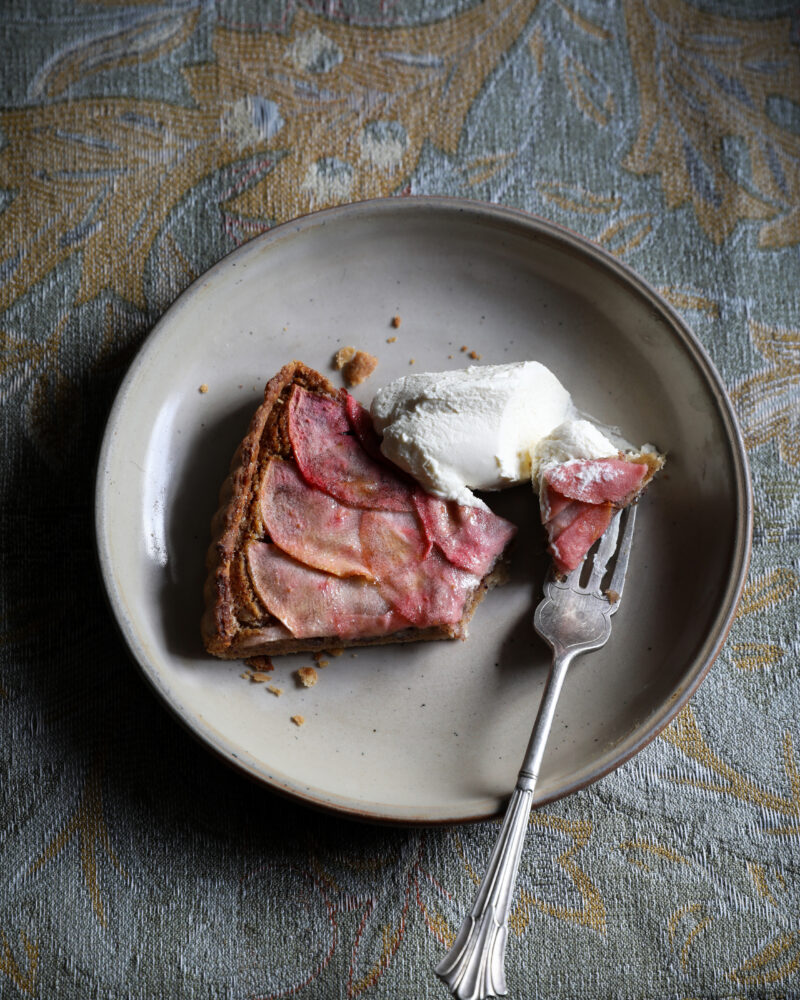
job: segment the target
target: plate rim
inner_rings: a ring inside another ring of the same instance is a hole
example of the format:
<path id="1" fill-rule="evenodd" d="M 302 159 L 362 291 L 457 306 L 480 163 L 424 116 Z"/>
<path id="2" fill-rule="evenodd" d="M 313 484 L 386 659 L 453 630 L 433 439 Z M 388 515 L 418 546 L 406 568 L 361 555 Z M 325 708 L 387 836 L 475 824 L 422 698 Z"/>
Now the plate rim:
<path id="1" fill-rule="evenodd" d="M 562 225 L 522 209 L 470 199 L 437 195 L 413 195 L 370 199 L 322 209 L 288 220 L 225 254 L 184 289 L 165 310 L 140 343 L 118 387 L 107 417 L 96 464 L 94 500 L 94 532 L 95 552 L 106 601 L 132 660 L 165 706 L 206 749 L 261 786 L 308 807 L 350 819 L 377 824 L 401 826 L 443 826 L 494 819 L 503 815 L 504 806 L 495 812 L 443 817 L 375 812 L 305 792 L 262 773 L 236 753 L 228 741 L 227 748 L 214 741 L 210 725 L 203 727 L 191 712 L 172 698 L 138 642 L 116 586 L 108 541 L 106 507 L 110 485 L 105 475 L 118 424 L 135 378 L 176 317 L 217 273 L 231 266 L 231 259 L 259 252 L 261 248 L 307 232 L 330 221 L 350 220 L 369 215 L 404 215 L 421 209 L 474 217 L 476 222 L 497 221 L 532 236 L 545 235 L 594 262 L 643 298 L 664 319 L 701 372 L 713 396 L 725 430 L 735 472 L 736 521 L 731 557 L 731 572 L 717 608 L 717 622 L 705 638 L 708 651 L 684 688 L 657 712 L 633 743 L 607 764 L 551 794 L 533 798 L 536 809 L 588 787 L 629 761 L 661 733 L 697 691 L 717 658 L 730 632 L 747 578 L 752 552 L 753 518 L 753 491 L 744 439 L 730 396 L 708 352 L 683 318 L 643 276 L 594 241 Z"/>

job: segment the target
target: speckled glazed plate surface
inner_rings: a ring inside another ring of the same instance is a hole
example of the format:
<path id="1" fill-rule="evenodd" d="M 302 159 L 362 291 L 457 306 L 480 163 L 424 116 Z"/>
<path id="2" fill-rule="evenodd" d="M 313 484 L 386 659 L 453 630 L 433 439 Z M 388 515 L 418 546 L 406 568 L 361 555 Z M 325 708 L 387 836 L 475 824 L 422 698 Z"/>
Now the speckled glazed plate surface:
<path id="1" fill-rule="evenodd" d="M 668 466 L 642 501 L 625 599 L 606 648 L 575 661 L 563 689 L 537 792 L 539 804 L 569 793 L 599 778 L 635 753 L 663 728 L 701 681 L 727 633 L 747 566 L 752 505 L 742 442 L 719 378 L 696 341 L 674 312 L 638 277 L 594 245 L 556 226 L 515 211 L 467 202 L 408 198 L 364 203 L 313 215 L 273 230 L 225 258 L 183 294 L 155 327 L 128 372 L 109 418 L 98 469 L 96 523 L 101 569 L 114 613 L 136 660 L 155 689 L 186 725 L 211 748 L 270 787 L 317 806 L 377 821 L 446 822 L 490 816 L 501 810 L 515 780 L 547 673 L 548 653 L 531 628 L 546 564 L 534 496 L 526 487 L 489 497 L 494 508 L 520 525 L 510 581 L 479 606 L 467 642 L 383 646 L 331 659 L 314 688 L 300 689 L 293 676 L 309 655 L 277 658 L 273 684 L 285 692 L 279 697 L 241 678 L 242 663 L 217 661 L 204 653 L 199 636 L 205 553 L 219 488 L 269 377 L 294 357 L 330 375 L 332 353 L 346 343 L 371 351 L 381 359 L 376 373 L 354 393 L 366 404 L 380 385 L 411 370 L 443 370 L 468 364 L 463 344 L 487 364 L 534 358 L 550 367 L 571 391 L 578 406 L 639 442 L 651 441 L 669 454 Z M 300 729 L 289 720 L 297 713 L 307 720 Z M 389 326 L 395 313 L 403 319 L 398 331 Z"/>

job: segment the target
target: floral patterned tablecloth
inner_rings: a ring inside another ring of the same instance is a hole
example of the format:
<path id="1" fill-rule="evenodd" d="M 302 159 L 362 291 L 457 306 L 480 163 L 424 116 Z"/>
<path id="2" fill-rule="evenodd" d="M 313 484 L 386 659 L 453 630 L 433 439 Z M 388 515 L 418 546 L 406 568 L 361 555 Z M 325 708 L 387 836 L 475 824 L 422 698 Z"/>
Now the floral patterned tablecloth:
<path id="1" fill-rule="evenodd" d="M 0 602 L 0 996 L 54 998 L 432 998 L 446 995 L 430 969 L 452 939 L 497 832 L 494 823 L 430 830 L 373 828 L 310 812 L 255 787 L 208 755 L 168 715 L 134 670 L 108 613 L 93 559 L 93 466 L 105 417 L 126 365 L 158 316 L 191 281 L 229 250 L 286 219 L 334 203 L 413 192 L 460 195 L 526 208 L 585 234 L 641 272 L 693 326 L 729 386 L 750 452 L 756 501 L 752 572 L 728 642 L 698 694 L 651 747 L 597 785 L 532 815 L 507 950 L 509 988 L 516 998 L 800 997 L 800 680 L 797 669 L 800 598 L 800 11 L 780 0 L 190 0 L 5 0 L 0 18 L 0 372 L 3 572 Z"/>

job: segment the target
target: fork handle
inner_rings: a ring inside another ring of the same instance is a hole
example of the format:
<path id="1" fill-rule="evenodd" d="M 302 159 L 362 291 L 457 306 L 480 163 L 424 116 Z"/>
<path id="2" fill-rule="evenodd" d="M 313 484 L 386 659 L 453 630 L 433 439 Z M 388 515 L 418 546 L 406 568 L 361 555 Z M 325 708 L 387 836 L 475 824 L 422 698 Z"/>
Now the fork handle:
<path id="1" fill-rule="evenodd" d="M 435 968 L 435 972 L 445 983 L 453 996 L 461 1000 L 483 1000 L 487 997 L 507 994 L 504 965 L 508 918 L 534 790 L 515 788 L 508 805 L 497 840 L 471 912 L 464 920 L 451 948 Z"/>
<path id="2" fill-rule="evenodd" d="M 568 653 L 560 647 L 556 647 L 536 718 L 515 787 L 533 790 L 537 782 L 544 752 L 551 728 L 557 703 L 569 665 L 577 654 L 573 651 Z"/>
<path id="3" fill-rule="evenodd" d="M 523 763 L 484 876 L 471 911 L 464 920 L 450 949 L 434 970 L 457 1000 L 478 1000 L 505 995 L 507 991 L 504 968 L 509 915 L 535 787 L 544 750 L 552 723 L 556 705 L 567 669 L 574 655 L 556 650 Z"/>

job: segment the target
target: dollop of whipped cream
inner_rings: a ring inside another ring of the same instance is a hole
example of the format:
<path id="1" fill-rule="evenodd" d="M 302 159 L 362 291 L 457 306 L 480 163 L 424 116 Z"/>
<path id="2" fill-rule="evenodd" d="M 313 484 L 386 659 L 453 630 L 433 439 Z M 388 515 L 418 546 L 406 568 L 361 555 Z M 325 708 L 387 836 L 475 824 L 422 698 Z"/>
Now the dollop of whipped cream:
<path id="1" fill-rule="evenodd" d="M 464 370 L 408 375 L 380 389 L 372 402 L 371 413 L 377 431 L 383 435 L 381 450 L 394 463 L 409 472 L 429 493 L 467 505 L 485 508 L 484 504 L 471 490 L 496 490 L 531 480 L 532 452 L 556 430 L 566 426 L 576 415 L 569 393 L 547 367 L 533 361 L 493 366 L 471 366 Z"/>

